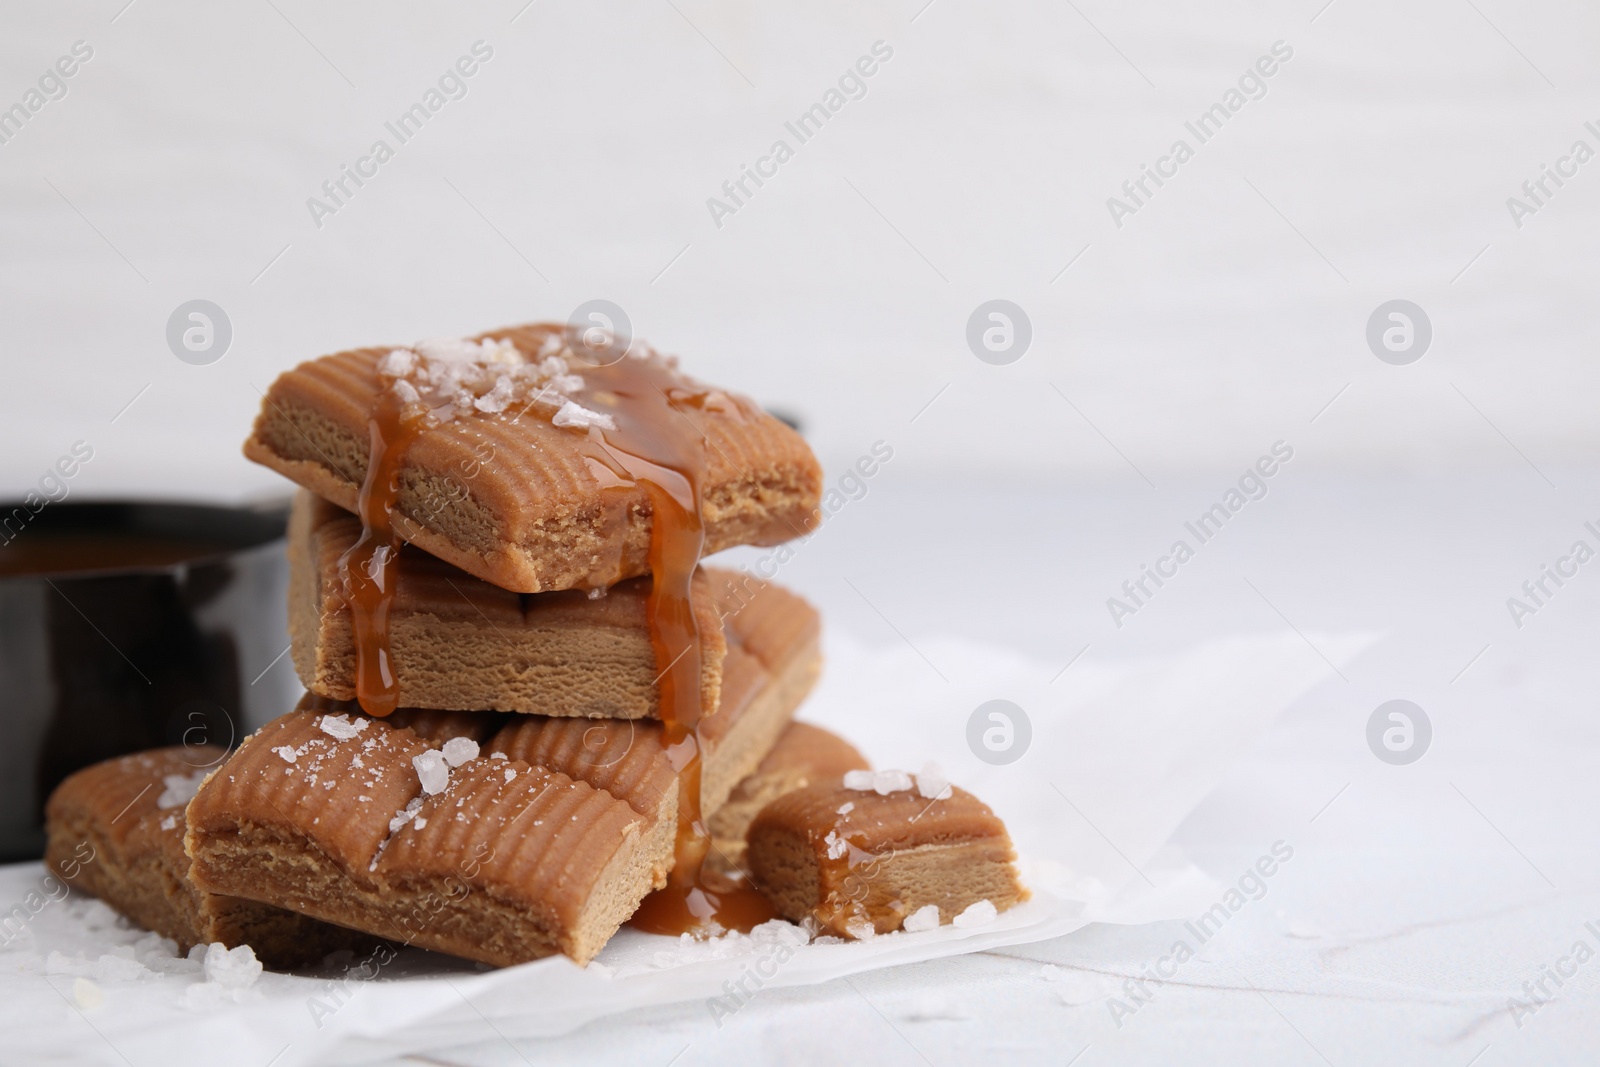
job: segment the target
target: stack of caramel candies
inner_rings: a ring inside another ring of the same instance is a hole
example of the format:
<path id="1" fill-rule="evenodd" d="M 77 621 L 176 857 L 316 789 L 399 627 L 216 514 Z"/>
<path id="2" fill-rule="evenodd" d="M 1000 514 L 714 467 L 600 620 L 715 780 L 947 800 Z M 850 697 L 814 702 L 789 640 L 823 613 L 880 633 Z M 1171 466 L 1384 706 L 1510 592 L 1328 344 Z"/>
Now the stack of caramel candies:
<path id="1" fill-rule="evenodd" d="M 931 774 L 874 773 L 845 740 L 791 720 L 819 674 L 819 618 L 806 602 L 775 584 L 700 563 L 704 556 L 740 544 L 774 545 L 809 533 L 818 516 L 822 472 L 800 435 L 747 399 L 691 380 L 669 359 L 638 343 L 585 343 L 564 326 L 531 325 L 460 339 L 340 352 L 295 367 L 269 389 L 244 453 L 300 484 L 289 529 L 291 654 L 308 696 L 250 737 L 201 782 L 159 751 L 100 765 L 66 781 L 50 803 L 52 860 L 67 862 L 77 840 L 101 842 L 104 876 L 83 886 L 179 942 L 251 943 L 268 961 L 287 965 L 313 953 L 373 940 L 418 945 L 501 966 L 559 953 L 587 963 L 626 921 L 648 932 L 712 935 L 783 916 L 856 937 L 947 922 L 980 902 L 1001 910 L 1021 898 L 1006 830 L 985 806 Z M 103 817 L 120 793 L 159 781 L 163 790 L 132 810 L 135 835 Z M 159 886 L 130 872 L 166 869 Z"/>

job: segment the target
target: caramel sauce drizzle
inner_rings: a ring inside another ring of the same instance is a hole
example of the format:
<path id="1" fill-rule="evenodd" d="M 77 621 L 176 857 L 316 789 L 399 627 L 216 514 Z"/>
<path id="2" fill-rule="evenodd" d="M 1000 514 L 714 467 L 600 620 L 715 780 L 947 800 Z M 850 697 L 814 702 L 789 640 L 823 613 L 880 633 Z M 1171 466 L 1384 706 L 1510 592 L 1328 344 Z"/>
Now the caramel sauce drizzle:
<path id="1" fill-rule="evenodd" d="M 617 429 L 589 428 L 584 448 L 587 465 L 601 488 L 603 549 L 589 577 L 597 590 L 620 579 L 630 490 L 642 486 L 652 507 L 649 560 L 653 584 L 647 602 L 647 624 L 660 675 L 657 682 L 664 741 L 680 785 L 673 869 L 666 886 L 644 899 L 631 924 L 650 933 L 709 935 L 732 929 L 745 932 L 777 915 L 765 898 L 748 886 L 708 886 L 701 869 L 711 841 L 701 810 L 702 746 L 699 728 L 703 713 L 701 635 L 690 597 L 691 582 L 704 544 L 701 491 L 706 468 L 706 444 L 685 411 L 721 404 L 743 407 L 743 401 L 693 385 L 661 360 L 628 356 L 607 366 L 574 365 L 585 381 L 578 400 L 587 409 L 610 416 Z M 371 453 L 358 504 L 364 532 L 339 563 L 353 620 L 357 659 L 357 699 L 365 712 L 384 718 L 398 707 L 398 689 L 390 661 L 388 622 L 401 539 L 391 524 L 399 489 L 398 472 L 407 449 L 429 422 L 424 413 L 408 414 L 392 391 L 384 388 L 369 422 Z M 540 334 L 561 331 L 561 326 L 547 326 Z"/>
<path id="2" fill-rule="evenodd" d="M 747 931 L 777 914 L 761 895 L 746 886 L 710 886 L 701 871 L 711 842 L 701 806 L 703 747 L 699 729 L 703 713 L 701 635 L 690 597 L 691 582 L 705 541 L 700 500 L 706 465 L 706 445 L 683 409 L 704 406 L 712 394 L 689 386 L 674 370 L 653 360 L 626 358 L 610 366 L 585 368 L 581 404 L 611 417 L 618 429 L 606 432 L 591 426 L 587 444 L 590 462 L 643 487 L 652 504 L 649 558 L 652 583 L 646 607 L 649 633 L 660 675 L 657 681 L 665 750 L 680 779 L 674 865 L 666 886 L 646 898 L 630 922 L 636 929 L 659 934 L 711 934 L 727 930 Z M 620 552 L 623 527 L 609 531 Z M 608 512 L 611 521 L 627 517 Z"/>
<path id="3" fill-rule="evenodd" d="M 424 428 L 425 420 L 420 414 L 408 416 L 398 398 L 386 388 L 380 394 L 369 422 L 370 451 L 367 470 L 357 503 L 362 525 L 361 537 L 339 559 L 338 566 L 351 612 L 356 650 L 356 693 L 361 709 L 374 716 L 386 717 L 398 707 L 398 687 L 390 660 L 389 615 L 393 599 L 396 564 L 403 541 L 392 526 L 392 512 L 399 493 L 399 468 L 407 449 Z"/>

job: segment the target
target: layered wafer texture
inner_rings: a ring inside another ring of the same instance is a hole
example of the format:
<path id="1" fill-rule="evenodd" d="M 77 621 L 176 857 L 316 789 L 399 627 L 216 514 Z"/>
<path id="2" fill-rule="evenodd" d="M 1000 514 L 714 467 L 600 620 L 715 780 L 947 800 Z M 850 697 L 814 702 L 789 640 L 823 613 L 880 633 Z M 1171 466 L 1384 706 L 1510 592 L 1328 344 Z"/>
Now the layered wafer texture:
<path id="1" fill-rule="evenodd" d="M 201 890 L 189 878 L 190 861 L 184 851 L 185 807 L 200 779 L 228 755 L 221 747 L 201 746 L 159 749 L 106 761 L 75 773 L 58 786 L 46 805 L 46 866 L 71 885 L 101 899 L 138 924 L 177 942 L 180 953 L 197 944 L 222 943 L 230 949 L 248 943 L 262 962 L 278 970 L 311 964 L 340 949 L 360 950 L 374 942 L 371 937 L 265 903 Z"/>
<path id="2" fill-rule="evenodd" d="M 726 801 L 707 821 L 714 845 L 707 857 L 707 866 L 718 875 L 741 874 L 745 866 L 746 833 L 750 823 L 760 810 L 779 797 L 819 782 L 838 782 L 847 771 L 869 769 L 869 763 L 852 744 L 832 732 L 807 723 L 794 722 L 787 726 L 769 753 L 751 774 L 738 782 Z"/>
<path id="3" fill-rule="evenodd" d="M 749 828 L 747 858 L 752 879 L 783 916 L 794 921 L 815 920 L 823 930 L 844 937 L 863 938 L 900 929 L 912 915 L 937 916 L 939 922 L 949 923 L 969 907 L 986 900 L 1001 912 L 1027 897 L 1017 878 L 1014 849 L 1002 822 L 973 794 L 945 784 L 932 799 L 915 787 L 886 792 L 846 788 L 836 782 L 812 785 L 778 798 L 756 815 Z"/>
<path id="4" fill-rule="evenodd" d="M 467 413 L 429 424 L 409 447 L 399 469 L 394 526 L 407 541 L 504 589 L 530 593 L 602 585 L 647 573 L 653 507 L 647 491 L 595 462 L 596 446 L 584 425 L 557 425 L 554 405 L 532 402 L 489 411 L 467 404 Z M 706 554 L 739 544 L 777 544 L 810 529 L 821 492 L 821 470 L 800 435 L 750 402 L 681 379 L 671 410 L 686 423 L 672 432 L 689 435 L 704 460 L 700 498 Z M 375 348 L 343 352 L 305 363 L 279 377 L 269 389 L 244 454 L 353 512 L 369 460 L 369 425 L 390 382 L 378 370 L 391 349 Z M 514 345 L 516 368 L 536 366 L 563 336 L 559 326 L 537 325 L 493 331 L 483 337 Z M 635 357 L 598 369 L 570 359 L 568 370 L 599 382 L 616 379 Z"/>
<path id="5" fill-rule="evenodd" d="M 556 716 L 628 719 L 659 717 L 658 674 L 646 620 L 649 577 L 626 580 L 595 599 L 578 590 L 520 595 L 495 586 L 408 545 L 399 552 L 389 613 L 389 657 L 402 706 L 451 710 L 497 710 Z M 356 641 L 339 561 L 362 534 L 358 518 L 303 491 L 294 501 L 289 532 L 291 648 L 302 683 L 314 693 L 341 701 L 356 697 Z M 718 706 L 726 645 L 720 616 L 739 604 L 735 591 L 716 598 L 712 582 L 702 570 L 693 580 L 692 603 L 701 634 L 702 700 L 709 709 Z M 736 576 L 719 571 L 717 587 L 732 587 Z"/>
<path id="6" fill-rule="evenodd" d="M 396 940 L 501 966 L 562 952 L 583 963 L 593 957 L 650 888 L 653 869 L 641 849 L 643 820 L 622 801 L 585 783 L 517 760 L 460 755 L 455 765 L 410 729 L 355 715 L 296 710 L 255 733 L 201 788 L 189 805 L 188 846 L 194 883 L 211 891 L 240 895 Z"/>

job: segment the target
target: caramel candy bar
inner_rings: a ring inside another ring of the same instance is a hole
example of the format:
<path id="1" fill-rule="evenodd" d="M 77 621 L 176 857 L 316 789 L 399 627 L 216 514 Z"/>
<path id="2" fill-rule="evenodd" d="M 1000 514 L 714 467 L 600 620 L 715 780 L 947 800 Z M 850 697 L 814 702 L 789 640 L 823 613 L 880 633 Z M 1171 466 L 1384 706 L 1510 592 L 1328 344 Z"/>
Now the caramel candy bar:
<path id="1" fill-rule="evenodd" d="M 204 746 L 164 748 L 102 762 L 71 775 L 56 788 L 46 805 L 46 865 L 67 883 L 99 898 L 141 926 L 177 941 L 180 953 L 197 944 L 222 943 L 230 949 L 247 943 L 264 964 L 279 970 L 311 964 L 340 949 L 362 950 L 374 943 L 371 937 L 266 904 L 198 889 L 188 877 L 189 860 L 184 851 L 185 807 L 202 777 L 228 754 L 221 748 Z"/>
<path id="2" fill-rule="evenodd" d="M 681 475 L 685 491 L 696 496 L 704 529 L 703 554 L 740 544 L 779 544 L 809 530 L 822 492 L 820 467 L 800 436 L 748 400 L 703 386 L 677 373 L 674 363 L 635 342 L 627 352 L 595 355 L 560 326 L 546 324 L 495 330 L 476 339 L 423 342 L 408 349 L 372 348 L 343 352 L 308 362 L 280 376 L 268 391 L 244 453 L 353 513 L 366 477 L 375 427 L 397 440 L 401 426 L 418 426 L 398 463 L 393 524 L 398 534 L 426 551 L 504 589 L 526 592 L 600 587 L 648 572 L 654 501 L 642 481 L 669 482 Z"/>
<path id="3" fill-rule="evenodd" d="M 869 769 L 869 762 L 847 741 L 828 730 L 806 723 L 792 722 L 754 772 L 739 782 L 725 802 L 707 822 L 714 843 L 706 859 L 708 869 L 725 876 L 740 876 L 745 868 L 746 832 L 751 821 L 760 810 L 779 797 L 817 782 L 837 781 L 848 771 Z"/>
<path id="4" fill-rule="evenodd" d="M 976 796 L 925 775 L 914 780 L 902 772 L 852 772 L 845 781 L 865 788 L 848 788 L 835 782 L 816 784 L 778 798 L 758 814 L 749 827 L 747 857 L 752 880 L 781 914 L 796 922 L 812 918 L 828 933 L 859 939 L 904 928 L 915 931 L 950 922 L 971 906 L 986 902 L 1000 912 L 1027 898 L 1014 868 L 1015 854 L 1003 823 Z"/>
<path id="5" fill-rule="evenodd" d="M 647 626 L 648 577 L 626 580 L 595 599 L 578 590 L 521 595 L 494 586 L 409 545 L 399 551 L 389 614 L 389 657 L 401 706 L 464 710 L 501 710 L 548 715 L 629 719 L 659 716 L 657 668 Z M 303 491 L 295 499 L 290 525 L 290 627 L 293 659 L 302 683 L 313 692 L 339 701 L 356 698 L 356 641 L 338 561 L 362 533 L 359 519 Z M 726 644 L 719 616 L 738 605 L 731 592 L 713 594 L 713 583 L 702 570 L 693 582 L 693 605 L 701 634 L 702 700 L 706 708 L 717 708 Z M 731 572 L 718 572 L 717 589 L 734 589 Z"/>
<path id="6" fill-rule="evenodd" d="M 410 729 L 362 716 L 298 710 L 267 724 L 207 779 L 189 805 L 187 845 L 195 884 L 209 891 L 244 896 L 387 938 L 501 966 L 562 952 L 584 964 L 596 954 L 652 886 L 653 866 L 642 848 L 644 820 L 618 798 L 565 775 L 511 759 L 481 757 L 471 739 L 455 735 L 435 749 Z"/>

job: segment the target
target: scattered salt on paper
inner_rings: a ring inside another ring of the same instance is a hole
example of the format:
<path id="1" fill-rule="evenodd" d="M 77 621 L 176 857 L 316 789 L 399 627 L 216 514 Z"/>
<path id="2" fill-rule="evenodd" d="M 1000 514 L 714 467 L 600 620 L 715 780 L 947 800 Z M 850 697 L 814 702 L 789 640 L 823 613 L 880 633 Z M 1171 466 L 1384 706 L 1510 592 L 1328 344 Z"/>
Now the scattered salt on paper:
<path id="1" fill-rule="evenodd" d="M 206 947 L 203 963 L 204 973 L 207 979 L 227 989 L 244 989 L 252 985 L 263 972 L 263 966 L 256 958 L 252 948 L 246 944 L 230 949 L 220 942 L 213 942 Z"/>
<path id="2" fill-rule="evenodd" d="M 412 758 L 413 763 L 423 790 L 429 795 L 438 794 L 447 788 L 449 780 L 449 768 L 444 754 L 439 751 L 431 749 Z"/>
<path id="3" fill-rule="evenodd" d="M 990 924 L 998 918 L 998 911 L 991 901 L 984 899 L 973 903 L 953 918 L 953 923 L 956 927 L 965 929 L 978 927 Z"/>
<path id="4" fill-rule="evenodd" d="M 444 759 L 451 768 L 459 767 L 464 763 L 477 757 L 479 753 L 479 746 L 477 742 L 467 737 L 454 737 L 445 742 L 440 750 Z"/>
<path id="5" fill-rule="evenodd" d="M 208 769 L 202 769 L 188 775 L 168 775 L 163 778 L 164 789 L 156 801 L 158 810 L 186 805 L 194 796 L 208 773 Z"/>
<path id="6" fill-rule="evenodd" d="M 359 716 L 354 722 L 345 714 L 336 715 L 324 715 L 318 723 L 321 731 L 339 741 L 352 740 L 370 726 L 370 720 Z"/>
<path id="7" fill-rule="evenodd" d="M 902 925 L 903 930 L 909 933 L 921 932 L 937 928 L 941 924 L 940 910 L 936 904 L 928 904 L 905 916 Z"/>
<path id="8" fill-rule="evenodd" d="M 98 985 L 90 979 L 79 977 L 74 980 L 73 987 L 73 1000 L 77 1007 L 85 1012 L 96 1010 L 104 1004 L 105 998 L 104 993 Z"/>

